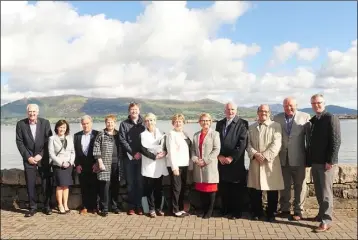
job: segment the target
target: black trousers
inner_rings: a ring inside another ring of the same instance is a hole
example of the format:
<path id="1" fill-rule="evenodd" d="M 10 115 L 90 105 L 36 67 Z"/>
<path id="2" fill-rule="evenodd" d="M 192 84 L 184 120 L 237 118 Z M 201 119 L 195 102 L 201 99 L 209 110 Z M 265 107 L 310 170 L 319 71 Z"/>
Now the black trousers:
<path id="1" fill-rule="evenodd" d="M 222 214 L 227 215 L 239 216 L 242 214 L 243 208 L 242 210 L 243 201 L 242 197 L 244 193 L 244 187 L 243 183 L 239 183 L 225 182 L 221 181 L 219 184 L 219 192 L 221 199 L 221 210 Z"/>
<path id="2" fill-rule="evenodd" d="M 111 210 L 118 209 L 118 204 L 119 184 L 119 170 L 118 163 L 113 163 L 111 166 L 111 174 L 110 181 L 99 181 L 100 197 L 100 207 L 102 212 L 108 212 L 109 210 L 109 200 L 111 203 Z"/>
<path id="3" fill-rule="evenodd" d="M 251 200 L 253 215 L 258 217 L 263 216 L 262 194 L 262 190 L 250 189 L 251 196 Z M 278 191 L 267 191 L 267 197 L 268 205 L 266 211 L 267 216 L 269 217 L 273 217 L 275 212 L 277 211 L 278 199 Z"/>
<path id="4" fill-rule="evenodd" d="M 184 193 L 186 185 L 187 173 L 188 167 L 179 167 L 179 176 L 174 176 L 173 173 L 172 169 L 168 166 L 168 171 L 170 176 L 171 182 L 171 200 L 172 204 L 171 209 L 173 213 L 176 213 L 184 210 Z"/>
<path id="5" fill-rule="evenodd" d="M 51 206 L 50 206 L 53 189 L 52 188 L 52 179 L 51 166 L 47 165 L 48 166 L 42 166 L 40 167 L 36 165 L 31 165 L 27 162 L 24 162 L 25 178 L 26 183 L 27 187 L 27 192 L 29 200 L 29 208 L 35 210 L 37 209 L 36 178 L 37 172 L 38 172 L 41 179 L 41 184 L 42 194 L 44 198 L 44 208 L 47 209 L 51 209 Z"/>
<path id="6" fill-rule="evenodd" d="M 81 190 L 82 203 L 83 207 L 91 211 L 96 210 L 98 201 L 97 198 L 99 194 L 99 182 L 97 179 L 97 174 L 92 172 L 81 172 L 81 174 L 79 174 L 79 178 Z"/>
<path id="7" fill-rule="evenodd" d="M 148 202 L 149 210 L 151 212 L 155 210 L 162 210 L 161 208 L 163 192 L 162 182 L 163 176 L 156 178 L 144 177 L 143 175 L 144 188 L 144 192 Z"/>
<path id="8" fill-rule="evenodd" d="M 215 202 L 216 192 L 198 192 L 200 193 L 200 197 L 202 205 L 202 209 L 205 216 L 206 215 L 210 217 L 212 216 L 212 214 L 214 207 Z"/>

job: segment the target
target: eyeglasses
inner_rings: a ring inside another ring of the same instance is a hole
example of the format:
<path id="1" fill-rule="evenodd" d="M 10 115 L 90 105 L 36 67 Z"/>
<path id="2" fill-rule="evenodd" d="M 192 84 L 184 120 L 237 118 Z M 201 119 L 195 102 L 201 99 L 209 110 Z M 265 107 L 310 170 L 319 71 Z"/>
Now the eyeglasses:
<path id="1" fill-rule="evenodd" d="M 259 110 L 258 112 L 263 113 L 269 113 L 270 111 Z"/>
<path id="2" fill-rule="evenodd" d="M 154 122 L 156 120 L 152 119 L 147 119 L 143 122 Z"/>
<path id="3" fill-rule="evenodd" d="M 200 122 L 211 122 L 211 120 L 200 120 Z"/>
<path id="4" fill-rule="evenodd" d="M 311 102 L 311 105 L 320 105 L 324 102 L 322 101 L 320 102 Z"/>

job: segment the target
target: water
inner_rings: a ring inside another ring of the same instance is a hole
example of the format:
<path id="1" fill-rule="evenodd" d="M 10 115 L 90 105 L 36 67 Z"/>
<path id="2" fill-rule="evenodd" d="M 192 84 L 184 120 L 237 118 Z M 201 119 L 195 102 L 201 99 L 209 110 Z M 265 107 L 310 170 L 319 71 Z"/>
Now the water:
<path id="1" fill-rule="evenodd" d="M 18 168 L 23 170 L 22 160 L 20 155 L 17 149 L 15 141 L 15 125 L 8 126 L 2 125 L 1 128 L 1 169 Z M 339 163 L 357 164 L 357 120 L 341 120 L 341 126 L 342 142 L 339 154 Z M 171 121 L 157 121 L 157 127 L 163 132 L 168 132 L 172 128 Z M 186 132 L 191 136 L 200 129 L 199 124 L 186 124 L 184 127 Z M 71 135 L 81 130 L 81 124 L 72 123 L 70 125 Z M 104 123 L 94 123 L 93 128 L 97 130 L 101 130 L 105 127 Z M 245 164 L 248 168 L 249 161 L 247 157 L 247 153 L 245 153 Z M 54 124 L 52 124 L 52 129 L 54 129 Z M 118 129 L 119 123 L 118 123 L 116 128 Z M 215 128 L 215 122 L 212 127 Z"/>

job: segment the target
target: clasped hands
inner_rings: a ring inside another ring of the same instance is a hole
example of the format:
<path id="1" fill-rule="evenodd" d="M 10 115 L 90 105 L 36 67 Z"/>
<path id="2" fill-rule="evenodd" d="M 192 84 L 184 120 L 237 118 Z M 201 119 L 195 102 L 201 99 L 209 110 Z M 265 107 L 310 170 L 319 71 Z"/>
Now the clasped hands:
<path id="1" fill-rule="evenodd" d="M 265 158 L 262 153 L 256 152 L 254 155 L 254 159 L 260 163 L 261 164 L 264 162 Z"/>
<path id="2" fill-rule="evenodd" d="M 35 157 L 30 157 L 28 160 L 28 161 L 31 165 L 35 165 L 36 164 L 40 161 L 41 161 L 42 157 L 42 155 L 41 157 L 38 153 Z"/>
<path id="3" fill-rule="evenodd" d="M 230 164 L 233 160 L 233 158 L 229 156 L 230 157 L 226 157 L 222 155 L 219 155 L 218 158 L 219 162 L 223 165 Z"/>
<path id="4" fill-rule="evenodd" d="M 167 153 L 164 151 L 157 153 L 156 158 L 156 159 L 160 159 L 166 156 Z"/>

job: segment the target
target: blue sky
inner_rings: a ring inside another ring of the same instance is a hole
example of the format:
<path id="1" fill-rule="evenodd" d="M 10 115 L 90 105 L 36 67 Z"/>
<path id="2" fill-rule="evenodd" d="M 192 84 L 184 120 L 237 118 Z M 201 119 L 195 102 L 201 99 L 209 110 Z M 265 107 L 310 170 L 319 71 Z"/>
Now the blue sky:
<path id="1" fill-rule="evenodd" d="M 229 38 L 235 43 L 241 43 L 248 45 L 255 43 L 260 46 L 261 51 L 253 56 L 249 56 L 244 60 L 245 66 L 244 72 L 254 73 L 259 81 L 265 73 L 272 73 L 277 76 L 287 75 L 291 76 L 295 68 L 301 67 L 317 72 L 327 59 L 327 53 L 334 50 L 345 52 L 351 47 L 351 42 L 357 39 L 357 3 L 352 1 L 252 1 L 250 9 L 237 19 L 236 23 L 223 25 L 216 34 L 216 38 Z M 103 14 L 109 19 L 116 19 L 122 21 L 136 22 L 136 18 L 144 12 L 147 3 L 142 1 L 68 1 L 80 16 Z M 268 63 L 274 56 L 274 48 L 287 42 L 299 43 L 300 49 L 318 47 L 320 55 L 312 61 L 301 61 L 293 57 L 281 64 L 269 67 Z M 206 8 L 212 5 L 213 1 L 200 2 L 188 1 L 187 8 Z M 15 68 L 11 72 L 1 72 L 1 85 L 6 84 L 16 71 L 22 71 Z M 356 97 L 350 99 L 349 106 L 356 106 Z M 20 28 L 18 33 L 27 36 L 26 30 Z M 351 81 L 351 79 L 342 80 L 342 91 L 346 90 L 344 81 Z M 36 1 L 30 1 L 29 4 L 36 4 Z M 48 13 L 46 17 L 50 18 L 52 13 Z M 309 91 L 317 91 L 310 87 Z M 39 25 L 35 20 L 32 24 Z M 51 56 L 47 61 L 52 61 Z M 51 11 L 57 11 L 56 7 Z M 49 25 L 50 30 L 43 31 L 53 31 Z M 144 41 L 138 41 L 140 45 Z M 34 56 L 28 56 L 30 60 Z M 71 52 L 66 53 L 69 57 Z M 36 51 L 41 52 L 42 48 Z M 88 34 L 97 34 L 93 32 Z M 236 88 L 233 93 L 236 94 Z M 273 93 L 273 97 L 277 96 Z"/>

